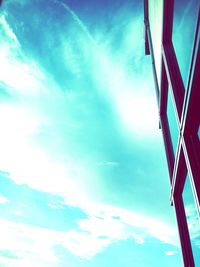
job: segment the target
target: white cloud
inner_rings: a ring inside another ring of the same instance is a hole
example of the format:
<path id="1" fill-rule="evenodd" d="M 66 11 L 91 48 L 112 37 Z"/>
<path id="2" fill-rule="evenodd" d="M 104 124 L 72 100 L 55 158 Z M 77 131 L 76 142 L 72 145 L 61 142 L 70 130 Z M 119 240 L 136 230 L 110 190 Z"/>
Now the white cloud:
<path id="1" fill-rule="evenodd" d="M 11 87 L 13 92 L 10 93 L 15 93 L 17 92 L 23 94 L 24 96 L 29 95 L 31 96 L 40 93 L 45 93 L 47 92 L 45 88 L 43 72 L 41 70 L 35 62 L 26 56 L 25 56 L 18 40 L 12 29 L 8 23 L 7 23 L 5 15 L 0 15 L 0 24 L 3 33 L 1 37 L 0 46 L 0 70 L 1 68 L 0 76 L 0 80 Z"/>
<path id="2" fill-rule="evenodd" d="M 10 200 L 5 197 L 6 196 L 0 195 L 0 204 L 5 204 L 10 202 Z"/>
<path id="3" fill-rule="evenodd" d="M 140 235 L 136 233 L 138 229 L 130 229 L 127 232 L 127 226 L 120 220 L 116 220 L 106 215 L 105 217 L 98 217 L 92 216 L 87 219 L 81 220 L 77 222 L 80 229 L 70 231 L 66 234 L 65 239 L 64 246 L 70 250 L 73 254 L 77 255 L 86 259 L 90 259 L 91 258 L 103 250 L 115 241 L 125 240 L 129 238 L 133 238 L 133 241 L 139 244 L 144 244 L 144 239 Z"/>
<path id="4" fill-rule="evenodd" d="M 139 244 L 143 245 L 141 244 L 144 244 L 145 241 L 144 238 L 142 238 L 139 234 L 133 233 L 129 234 L 130 238 L 131 236 L 135 242 L 135 243 Z"/>
<path id="5" fill-rule="evenodd" d="M 6 40 L 9 41 L 10 45 L 13 46 L 19 47 L 20 45 L 18 40 L 16 36 L 13 31 L 9 25 L 6 20 L 6 18 L 4 14 L 3 14 L 1 15 L 0 16 L 0 22 L 1 28 L 5 36 L 7 37 Z"/>
<path id="6" fill-rule="evenodd" d="M 84 166 L 84 160 L 79 161 L 71 155 L 70 151 L 63 152 L 51 153 L 48 150 L 48 146 L 45 150 L 42 144 L 37 142 L 37 135 L 45 125 L 49 124 L 48 118 L 41 109 L 43 108 L 40 105 L 35 111 L 35 107 L 21 103 L 1 103 L 0 108 L 0 122 L 1 126 L 0 139 L 1 152 L 0 153 L 0 169 L 10 172 L 10 177 L 16 184 L 25 184 L 40 191 L 49 192 L 63 196 L 68 199 L 68 203 L 72 205 L 77 205 L 82 202 L 89 200 L 91 198 L 87 194 L 87 179 L 94 179 L 95 175 Z M 53 139 L 56 143 L 60 136 L 53 137 Z M 67 140 L 65 140 L 65 145 L 67 148 Z M 51 114 L 55 112 L 52 109 Z M 51 140 L 51 135 L 50 138 L 48 142 Z"/>
<path id="7" fill-rule="evenodd" d="M 40 148 L 31 138 L 34 132 L 36 132 L 40 124 L 32 113 L 28 114 L 23 108 L 12 106 L 12 107 L 1 105 L 0 120 L 3 129 L 0 133 L 0 144 L 3 152 L 0 156 L 0 168 L 9 171 L 12 179 L 19 184 L 26 184 L 31 187 L 41 191 L 54 193 L 65 198 L 66 205 L 79 206 L 88 215 L 88 219 L 81 220 L 77 222 L 79 229 L 67 232 L 58 242 L 72 253 L 81 257 L 88 259 L 92 257 L 107 247 L 115 240 L 124 240 L 130 237 L 138 244 L 143 244 L 146 237 L 150 236 L 163 242 L 177 246 L 176 233 L 175 229 L 157 220 L 123 209 L 115 208 L 111 206 L 96 204 L 95 200 L 91 201 L 91 197 L 87 192 L 83 178 L 88 176 L 83 167 L 77 162 L 69 161 L 67 164 L 51 158 L 49 154 Z M 52 208 L 63 208 L 65 203 L 54 202 L 47 204 Z M 16 122 L 16 115 L 22 119 Z M 8 114 L 6 121 L 3 114 Z M 105 163 L 110 167 L 110 162 Z"/>
<path id="8" fill-rule="evenodd" d="M 87 219 L 81 220 L 78 223 L 79 226 L 81 230 L 88 232 L 93 236 L 100 237 L 104 236 L 109 238 L 110 239 L 126 239 L 126 236 L 124 232 L 124 227 L 121 221 L 112 219 L 112 217 L 108 217 L 100 218 L 92 216 Z"/>
<path id="9" fill-rule="evenodd" d="M 65 126 L 69 120 L 69 108 L 67 108 L 67 96 L 57 88 L 56 83 L 34 62 L 24 56 L 16 37 L 6 21 L 5 17 L 0 21 L 7 35 L 0 44 L 1 48 L 0 57 L 0 67 L 2 63 L 0 75 L 0 80 L 9 85 L 8 89 L 10 94 L 16 97 L 0 104 L 0 122 L 1 126 L 0 139 L 1 150 L 0 157 L 0 170 L 7 170 L 10 174 L 10 178 L 19 184 L 24 183 L 31 187 L 42 191 L 49 192 L 64 196 L 68 196 L 69 202 L 74 204 L 82 201 L 88 198 L 84 188 L 86 189 L 85 180 L 95 175 L 85 168 L 83 160 L 79 161 L 72 155 L 69 142 L 65 135 L 65 140 L 57 131 L 57 124 L 60 119 Z M 48 143 L 64 142 L 66 148 L 64 153 L 57 149 L 51 152 L 48 146 L 44 147 L 38 140 L 43 133 L 43 129 L 47 135 Z M 61 119 L 59 109 L 62 107 L 63 110 Z"/>
<path id="10" fill-rule="evenodd" d="M 84 208 L 87 215 L 88 213 L 88 218 L 77 221 L 78 229 L 73 229 L 65 233 L 64 238 L 61 242 L 63 247 L 67 248 L 71 253 L 86 259 L 90 259 L 115 241 L 125 240 L 131 237 L 136 244 L 143 245 L 147 238 L 154 238 L 164 243 L 172 245 L 176 248 L 179 248 L 179 243 L 177 234 L 177 230 L 161 221 L 139 214 L 127 210 L 104 205 L 91 204 Z M 171 253 L 166 252 L 166 256 Z"/>
<path id="11" fill-rule="evenodd" d="M 117 221 L 116 226 L 120 222 L 124 226 L 129 226 L 134 228 L 132 229 L 141 229 L 140 234 L 144 233 L 144 236 L 139 235 L 142 237 L 151 236 L 165 243 L 171 244 L 177 246 L 179 246 L 178 236 L 176 228 L 164 223 L 163 221 L 141 214 L 136 213 L 125 209 L 106 205 L 90 203 L 88 206 L 83 207 L 86 213 L 90 215 L 88 219 L 93 218 L 99 218 L 105 220 L 105 222 L 108 222 L 108 228 L 109 230 L 110 221 L 108 220 L 112 220 L 114 226 Z M 102 228 L 104 225 L 102 223 Z M 132 228 L 127 228 L 130 229 Z"/>
<path id="12" fill-rule="evenodd" d="M 92 235 L 89 233 L 81 231 L 72 230 L 65 234 L 65 235 L 62 241 L 62 246 L 68 249 L 71 253 L 75 255 L 86 259 L 90 259 L 91 258 L 100 252 L 112 242 L 108 239 L 102 239 Z"/>
<path id="13" fill-rule="evenodd" d="M 159 132 L 158 128 L 159 120 L 156 103 L 156 100 L 153 89 L 153 81 L 145 65 L 141 57 L 141 48 L 143 40 L 143 35 L 139 29 L 140 29 L 141 18 L 133 22 L 131 18 L 124 30 L 125 39 L 120 49 L 120 54 L 115 54 L 109 45 L 109 40 L 112 43 L 115 33 L 109 35 L 106 40 L 108 44 L 105 46 L 105 39 L 101 42 L 95 44 L 92 37 L 88 39 L 85 35 L 78 36 L 80 46 L 83 56 L 88 53 L 84 51 L 90 51 L 88 58 L 84 58 L 84 67 L 73 48 L 73 44 L 64 36 L 61 41 L 63 49 L 63 54 L 65 59 L 63 64 L 67 64 L 68 66 L 77 77 L 80 77 L 80 70 L 85 68 L 92 78 L 102 97 L 108 101 L 115 111 L 118 119 L 126 133 L 135 138 L 139 138 L 155 137 Z M 140 70 L 135 73 L 128 70 L 127 66 L 130 59 L 130 54 L 132 54 L 133 63 L 136 67 L 140 66 Z M 80 27 L 80 31 L 85 32 L 85 28 Z M 138 38 L 133 38 L 138 35 Z"/>
<path id="14" fill-rule="evenodd" d="M 41 88 L 40 82 L 33 76 L 37 75 L 37 70 L 33 63 L 29 62 L 23 62 L 25 63 L 14 61 L 16 62 L 13 62 L 13 58 L 11 55 L 7 55 L 7 48 L 5 47 L 0 46 L 1 49 L 0 56 L 1 59 L 0 64 L 1 71 L 0 76 L 0 80 L 2 81 L 13 88 L 13 90 L 23 92 L 21 93 L 30 95 L 35 94 L 38 90 L 42 90 L 45 88 Z"/>
<path id="15" fill-rule="evenodd" d="M 172 250 L 174 251 L 165 251 L 165 255 L 168 256 L 172 256 L 176 254 L 178 252 L 176 251 Z"/>
<path id="16" fill-rule="evenodd" d="M 154 238 L 164 243 L 172 245 L 176 248 L 179 248 L 179 244 L 176 229 L 156 219 L 155 219 L 123 209 L 122 209 L 106 205 L 89 204 L 84 210 L 88 216 L 88 218 L 77 221 L 77 227 L 66 232 L 53 231 L 54 234 L 53 243 L 61 245 L 73 254 L 80 257 L 88 260 L 104 250 L 115 241 L 127 240 L 128 238 L 132 238 L 135 243 L 142 246 L 147 238 Z M 172 252 L 165 251 L 167 256 L 172 255 Z"/>
<path id="17" fill-rule="evenodd" d="M 168 240 L 163 240 L 162 236 L 154 235 L 157 228 L 161 228 L 169 233 L 169 226 L 163 224 L 144 216 L 139 215 L 122 209 L 99 205 L 100 206 L 93 206 L 94 210 L 90 210 L 88 219 L 84 219 L 77 222 L 78 228 L 63 232 L 11 222 L 4 219 L 0 219 L 0 232 L 1 236 L 0 251 L 11 251 L 19 259 L 4 259 L 9 263 L 13 263 L 12 267 L 20 266 L 25 266 L 25 262 L 32 262 L 32 266 L 36 266 L 36 263 L 46 266 L 49 262 L 53 263 L 60 262 L 54 251 L 54 246 L 58 245 L 63 247 L 75 255 L 86 259 L 90 259 L 103 250 L 113 242 L 116 240 L 125 240 L 132 237 L 134 242 L 141 245 L 145 243 L 145 238 L 150 237 L 158 239 L 164 242 L 174 243 L 172 235 L 168 237 Z M 169 256 L 172 255 L 172 251 L 166 251 L 165 255 Z M 152 235 L 151 231 L 154 226 L 156 229 Z M 171 234 L 175 234 L 172 229 Z"/>
<path id="18" fill-rule="evenodd" d="M 60 200 L 56 201 L 55 201 L 48 203 L 48 206 L 53 209 L 64 209 L 65 207 L 65 202 L 63 201 L 58 201 Z"/>
<path id="19" fill-rule="evenodd" d="M 58 232 L 45 229 L 27 226 L 28 225 L 14 223 L 4 219 L 0 219 L 0 233 L 1 237 L 0 248 L 0 255 L 2 251 L 11 251 L 15 255 L 17 259 L 10 259 L 6 257 L 1 255 L 2 258 L 4 258 L 4 262 L 10 264 L 9 266 L 15 267 L 20 266 L 51 266 L 51 263 L 59 262 L 59 260 L 53 251 L 53 245 L 56 244 L 57 238 L 59 234 Z M 25 263 L 30 263 L 30 265 L 25 265 Z M 44 265 L 40 264 L 44 262 Z"/>
<path id="20" fill-rule="evenodd" d="M 124 66 L 122 61 L 118 58 L 113 57 L 106 49 L 99 46 L 98 49 L 94 49 L 93 75 L 96 79 L 97 87 L 104 97 L 107 97 L 115 110 L 123 128 L 127 133 L 133 136 L 134 140 L 137 138 L 145 138 L 154 136 L 159 133 L 158 126 L 159 120 L 155 95 L 148 89 L 152 87 L 151 81 L 144 70 L 141 75 L 147 75 L 146 79 L 137 78 L 138 74 L 130 74 Z"/>

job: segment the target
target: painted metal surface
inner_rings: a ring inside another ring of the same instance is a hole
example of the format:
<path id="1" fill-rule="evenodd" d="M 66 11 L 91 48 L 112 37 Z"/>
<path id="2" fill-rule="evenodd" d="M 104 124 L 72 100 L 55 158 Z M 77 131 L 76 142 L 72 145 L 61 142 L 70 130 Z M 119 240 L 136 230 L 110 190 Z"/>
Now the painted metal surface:
<path id="1" fill-rule="evenodd" d="M 188 72 L 188 82 L 186 86 L 184 85 L 176 55 L 173 45 L 172 31 L 173 27 L 174 13 L 174 4 L 175 0 L 165 0 L 163 4 L 163 20 L 162 39 L 161 43 L 162 49 L 161 74 L 160 91 L 158 88 L 158 82 L 156 86 L 157 98 L 159 108 L 160 120 L 168 165 L 169 173 L 171 184 L 171 204 L 174 205 L 182 250 L 184 266 L 189 267 L 195 266 L 190 239 L 184 204 L 182 197 L 187 172 L 190 176 L 191 184 L 197 206 L 198 215 L 200 218 L 200 140 L 199 136 L 200 118 L 200 30 L 200 16 L 198 11 L 197 23 L 194 32 L 193 46 L 190 65 Z M 167 115 L 167 108 L 168 90 L 171 90 L 174 108 L 178 121 L 179 138 L 176 153 L 174 153 L 172 146 L 171 131 Z M 144 38 L 148 42 L 147 46 L 152 57 L 152 61 L 154 61 L 154 51 L 152 47 L 151 32 L 151 27 L 148 20 L 148 1 L 144 0 L 145 13 L 145 30 L 148 35 Z M 153 72 L 158 81 L 159 76 L 154 65 Z"/>

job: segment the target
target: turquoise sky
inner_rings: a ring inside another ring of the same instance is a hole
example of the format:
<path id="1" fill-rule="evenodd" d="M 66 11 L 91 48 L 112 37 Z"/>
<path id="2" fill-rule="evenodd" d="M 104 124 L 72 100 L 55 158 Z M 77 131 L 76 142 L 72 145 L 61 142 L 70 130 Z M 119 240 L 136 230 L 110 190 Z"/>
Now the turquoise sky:
<path id="1" fill-rule="evenodd" d="M 8 0 L 3 3 L 0 13 L 0 182 L 0 267 L 59 267 L 63 266 L 72 267 L 130 267 L 182 267 L 179 244 L 173 210 L 169 205 L 170 187 L 156 105 L 150 58 L 144 56 L 143 19 L 143 10 L 142 1 L 98 0 L 67 1 L 49 0 Z"/>

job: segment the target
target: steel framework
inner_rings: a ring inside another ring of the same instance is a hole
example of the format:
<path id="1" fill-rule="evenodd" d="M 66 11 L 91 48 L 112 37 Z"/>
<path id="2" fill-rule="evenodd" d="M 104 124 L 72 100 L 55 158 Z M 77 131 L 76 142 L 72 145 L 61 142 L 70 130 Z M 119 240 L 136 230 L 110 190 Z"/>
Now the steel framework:
<path id="1" fill-rule="evenodd" d="M 200 39 L 200 14 L 198 8 L 198 15 L 196 21 L 196 27 L 194 30 L 194 40 L 190 40 L 193 44 L 190 66 L 188 70 L 188 80 L 186 85 L 184 85 L 172 39 L 174 14 L 174 4 L 175 0 L 163 0 L 163 19 L 161 48 L 161 77 L 157 76 L 154 60 L 154 54 L 151 36 L 151 28 L 149 24 L 148 0 L 144 0 L 144 14 L 145 36 L 145 54 L 152 56 L 152 66 L 157 100 L 160 119 L 160 124 L 162 131 L 168 167 L 171 186 L 171 203 L 174 207 L 177 220 L 184 265 L 186 267 L 193 267 L 195 264 L 188 227 L 183 199 L 182 195 L 187 174 L 189 174 L 196 204 L 198 213 L 200 215 L 200 139 L 198 135 L 200 124 L 200 49 L 199 45 Z M 176 151 L 173 150 L 172 142 L 171 131 L 167 114 L 167 102 L 169 90 L 172 96 L 174 111 L 177 117 L 178 131 L 179 132 Z"/>

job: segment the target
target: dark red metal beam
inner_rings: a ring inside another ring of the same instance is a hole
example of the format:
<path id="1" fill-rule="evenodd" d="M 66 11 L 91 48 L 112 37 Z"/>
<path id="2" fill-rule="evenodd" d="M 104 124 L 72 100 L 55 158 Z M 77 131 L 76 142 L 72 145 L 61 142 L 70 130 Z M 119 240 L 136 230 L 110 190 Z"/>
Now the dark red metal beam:
<path id="1" fill-rule="evenodd" d="M 177 114 L 179 125 L 180 125 L 181 118 L 183 105 L 184 95 L 184 86 L 180 72 L 178 64 L 173 46 L 172 42 L 168 44 L 163 45 L 162 50 L 162 55 L 165 66 L 168 81 L 172 90 L 172 95 L 174 99 L 175 105 L 175 110 Z"/>
<path id="2" fill-rule="evenodd" d="M 167 160 L 169 175 L 171 183 L 172 183 L 173 172 L 174 164 L 174 151 L 173 153 L 172 143 L 170 135 L 169 126 L 168 121 L 166 115 L 161 115 L 160 119 L 164 143 L 166 156 Z"/>
<path id="3" fill-rule="evenodd" d="M 175 163 L 174 172 L 174 177 L 172 185 L 171 194 L 171 202 L 173 202 L 174 196 L 178 196 L 182 195 L 183 190 L 186 176 L 187 174 L 187 169 L 185 161 L 185 159 L 182 147 L 182 142 L 180 142 L 178 148 L 177 155 L 177 159 Z"/>
<path id="4" fill-rule="evenodd" d="M 194 43 L 190 71 L 186 97 L 184 103 L 184 111 L 182 117 L 182 127 L 185 134 L 193 133 L 191 132 L 197 133 L 200 122 L 200 15 L 199 13 L 197 24 Z"/>
<path id="5" fill-rule="evenodd" d="M 160 97 L 160 101 L 159 106 L 160 116 L 166 116 L 167 112 L 167 105 L 168 89 L 168 84 L 165 68 L 164 63 L 162 58 L 161 69 L 161 84 Z"/>
<path id="6" fill-rule="evenodd" d="M 184 141 L 183 142 L 183 146 L 186 159 L 187 157 L 188 168 L 191 174 L 194 186 L 194 190 L 196 194 L 196 198 L 198 205 L 197 204 L 200 213 L 200 142 L 197 134 L 200 123 L 200 11 L 198 17 L 193 48 L 193 51 L 190 71 L 186 97 L 184 103 L 184 113 L 182 117 L 182 129 Z"/>
<path id="7" fill-rule="evenodd" d="M 147 32 L 148 16 L 148 0 L 144 0 L 144 30 L 145 46 L 145 55 L 150 55 L 150 51 L 148 39 Z"/>
<path id="8" fill-rule="evenodd" d="M 180 239 L 180 241 L 182 249 L 182 253 L 184 264 L 185 267 L 195 267 L 192 251 L 189 234 L 186 217 L 183 201 L 181 196 L 174 198 L 174 202 L 175 212 L 177 220 L 178 227 Z"/>
<path id="9" fill-rule="evenodd" d="M 195 44 L 192 57 L 189 81 L 187 88 L 184 88 L 184 86 L 172 41 L 174 8 L 174 0 L 164 0 L 163 20 L 162 49 L 161 80 L 160 92 L 158 89 L 158 83 L 155 83 L 158 96 L 159 111 L 166 154 L 170 178 L 172 187 L 171 196 L 171 202 L 174 203 L 178 226 L 182 251 L 184 264 L 185 267 L 195 267 L 186 217 L 182 195 L 183 190 L 186 177 L 188 170 L 191 175 L 192 180 L 194 184 L 199 210 L 200 212 L 200 142 L 197 133 L 200 123 L 200 56 L 199 45 L 200 33 L 196 31 Z M 167 108 L 168 90 L 171 90 L 174 104 L 174 108 L 178 119 L 179 128 L 180 132 L 178 149 L 176 155 L 176 160 L 173 150 L 167 115 Z M 145 53 L 150 53 L 152 57 L 152 61 L 154 76 L 155 77 L 154 57 L 151 39 L 151 35 L 148 18 L 148 0 L 144 0 L 145 41 L 149 47 L 145 47 Z M 198 16 L 198 26 L 200 19 L 198 14 Z"/>
<path id="10" fill-rule="evenodd" d="M 174 4 L 174 0 L 164 0 L 163 15 L 163 26 L 162 43 L 165 44 L 171 42 L 172 38 L 173 22 Z"/>
<path id="11" fill-rule="evenodd" d="M 200 213 L 200 162 L 199 145 L 199 141 L 198 136 L 191 135 L 191 136 L 184 138 L 183 146 L 184 152 L 185 155 L 188 168 L 191 174 L 194 186 L 194 190 L 196 194 L 196 200 L 198 205 L 197 206 Z"/>

